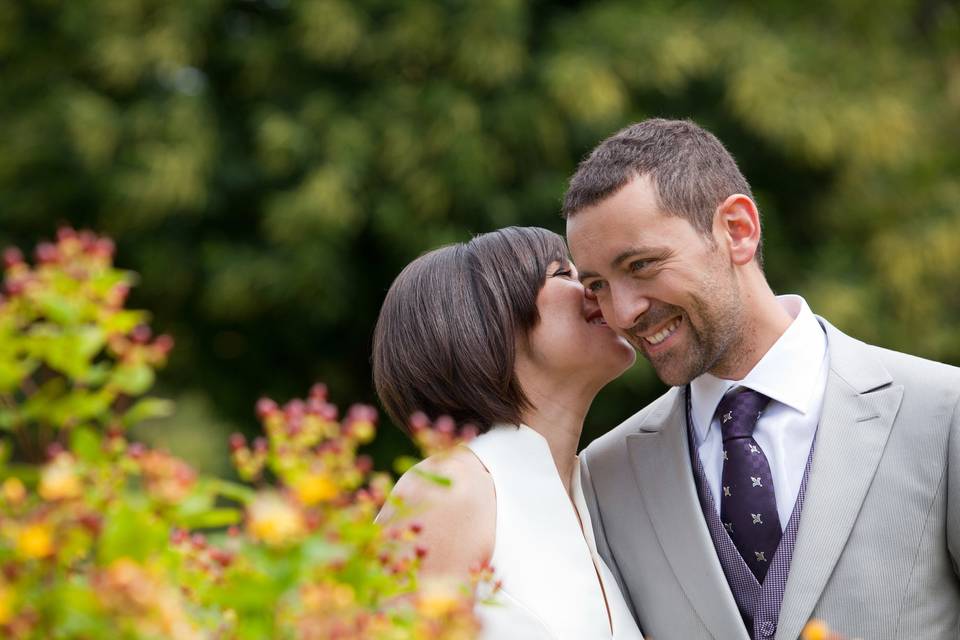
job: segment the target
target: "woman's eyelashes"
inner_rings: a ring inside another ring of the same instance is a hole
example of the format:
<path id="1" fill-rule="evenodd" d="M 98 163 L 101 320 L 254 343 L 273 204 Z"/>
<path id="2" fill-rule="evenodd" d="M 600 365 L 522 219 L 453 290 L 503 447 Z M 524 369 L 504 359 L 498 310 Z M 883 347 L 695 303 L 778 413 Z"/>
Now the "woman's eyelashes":
<path id="1" fill-rule="evenodd" d="M 560 267 L 551 274 L 551 277 L 563 277 L 572 278 L 574 273 L 572 266 L 568 265 Z"/>

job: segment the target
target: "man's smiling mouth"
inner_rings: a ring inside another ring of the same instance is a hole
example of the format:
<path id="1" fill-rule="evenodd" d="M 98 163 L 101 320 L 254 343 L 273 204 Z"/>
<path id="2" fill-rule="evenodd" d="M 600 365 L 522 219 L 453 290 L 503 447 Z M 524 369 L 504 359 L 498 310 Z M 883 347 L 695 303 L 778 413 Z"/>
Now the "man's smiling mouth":
<path id="1" fill-rule="evenodd" d="M 682 318 L 678 317 L 674 319 L 663 328 L 651 335 L 647 336 L 643 336 L 643 340 L 649 344 L 654 346 L 658 345 L 668 338 L 679 328 Z"/>

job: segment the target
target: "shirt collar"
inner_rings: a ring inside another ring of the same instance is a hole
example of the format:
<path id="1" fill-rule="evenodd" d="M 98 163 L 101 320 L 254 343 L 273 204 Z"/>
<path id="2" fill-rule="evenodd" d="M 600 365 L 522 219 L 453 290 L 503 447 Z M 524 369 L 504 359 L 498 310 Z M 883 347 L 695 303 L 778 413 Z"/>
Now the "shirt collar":
<path id="1" fill-rule="evenodd" d="M 803 414 L 811 410 L 819 376 L 827 348 L 826 337 L 822 328 L 803 298 L 796 295 L 777 296 L 777 301 L 794 320 L 754 367 L 742 380 L 727 380 L 705 373 L 691 381 L 691 412 L 698 444 L 703 442 L 709 431 L 716 408 L 725 393 L 731 388 L 738 385 L 753 389 Z"/>

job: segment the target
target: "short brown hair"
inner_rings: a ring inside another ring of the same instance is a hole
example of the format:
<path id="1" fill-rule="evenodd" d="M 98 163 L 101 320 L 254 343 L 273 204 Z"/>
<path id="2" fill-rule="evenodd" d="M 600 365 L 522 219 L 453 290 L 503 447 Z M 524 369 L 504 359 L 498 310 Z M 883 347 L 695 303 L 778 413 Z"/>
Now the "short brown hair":
<path id="1" fill-rule="evenodd" d="M 531 405 L 517 379 L 514 369 L 517 338 L 525 335 L 539 321 L 536 300 L 552 261 L 567 262 L 567 249 L 562 237 L 548 230 L 534 227 L 510 227 L 477 236 L 470 241 L 442 247 L 417 258 L 402 271 L 389 289 L 380 312 L 373 339 L 373 378 L 381 403 L 397 425 L 406 431 L 411 414 L 422 410 L 431 420 L 446 414 L 459 423 L 472 423 L 481 433 L 497 423 L 519 424 L 521 412 Z"/>
<path id="2" fill-rule="evenodd" d="M 715 210 L 729 195 L 742 194 L 753 199 L 751 188 L 730 153 L 714 135 L 690 120 L 649 119 L 622 129 L 599 144 L 579 165 L 571 179 L 563 201 L 562 216 L 568 218 L 584 208 L 597 204 L 615 193 L 633 178 L 646 175 L 654 185 L 659 206 L 666 213 L 687 219 L 692 226 L 706 236 L 711 236 Z M 761 263 L 761 253 L 758 247 L 757 258 Z"/>

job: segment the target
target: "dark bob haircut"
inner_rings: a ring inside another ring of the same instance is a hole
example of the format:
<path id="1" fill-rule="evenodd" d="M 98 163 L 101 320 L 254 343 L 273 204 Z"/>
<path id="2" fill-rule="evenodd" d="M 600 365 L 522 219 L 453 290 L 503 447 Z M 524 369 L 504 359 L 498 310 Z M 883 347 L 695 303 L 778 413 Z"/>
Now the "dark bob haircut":
<path id="1" fill-rule="evenodd" d="M 442 247 L 417 258 L 400 273 L 386 295 L 373 337 L 373 378 L 380 400 L 395 423 L 409 433 L 409 418 L 420 410 L 432 420 L 445 414 L 461 424 L 472 423 L 481 433 L 498 423 L 519 424 L 522 411 L 531 406 L 514 373 L 517 341 L 539 322 L 536 300 L 551 262 L 568 262 L 566 243 L 559 235 L 544 229 L 532 227 L 510 227 L 477 236 L 470 241 Z"/>

